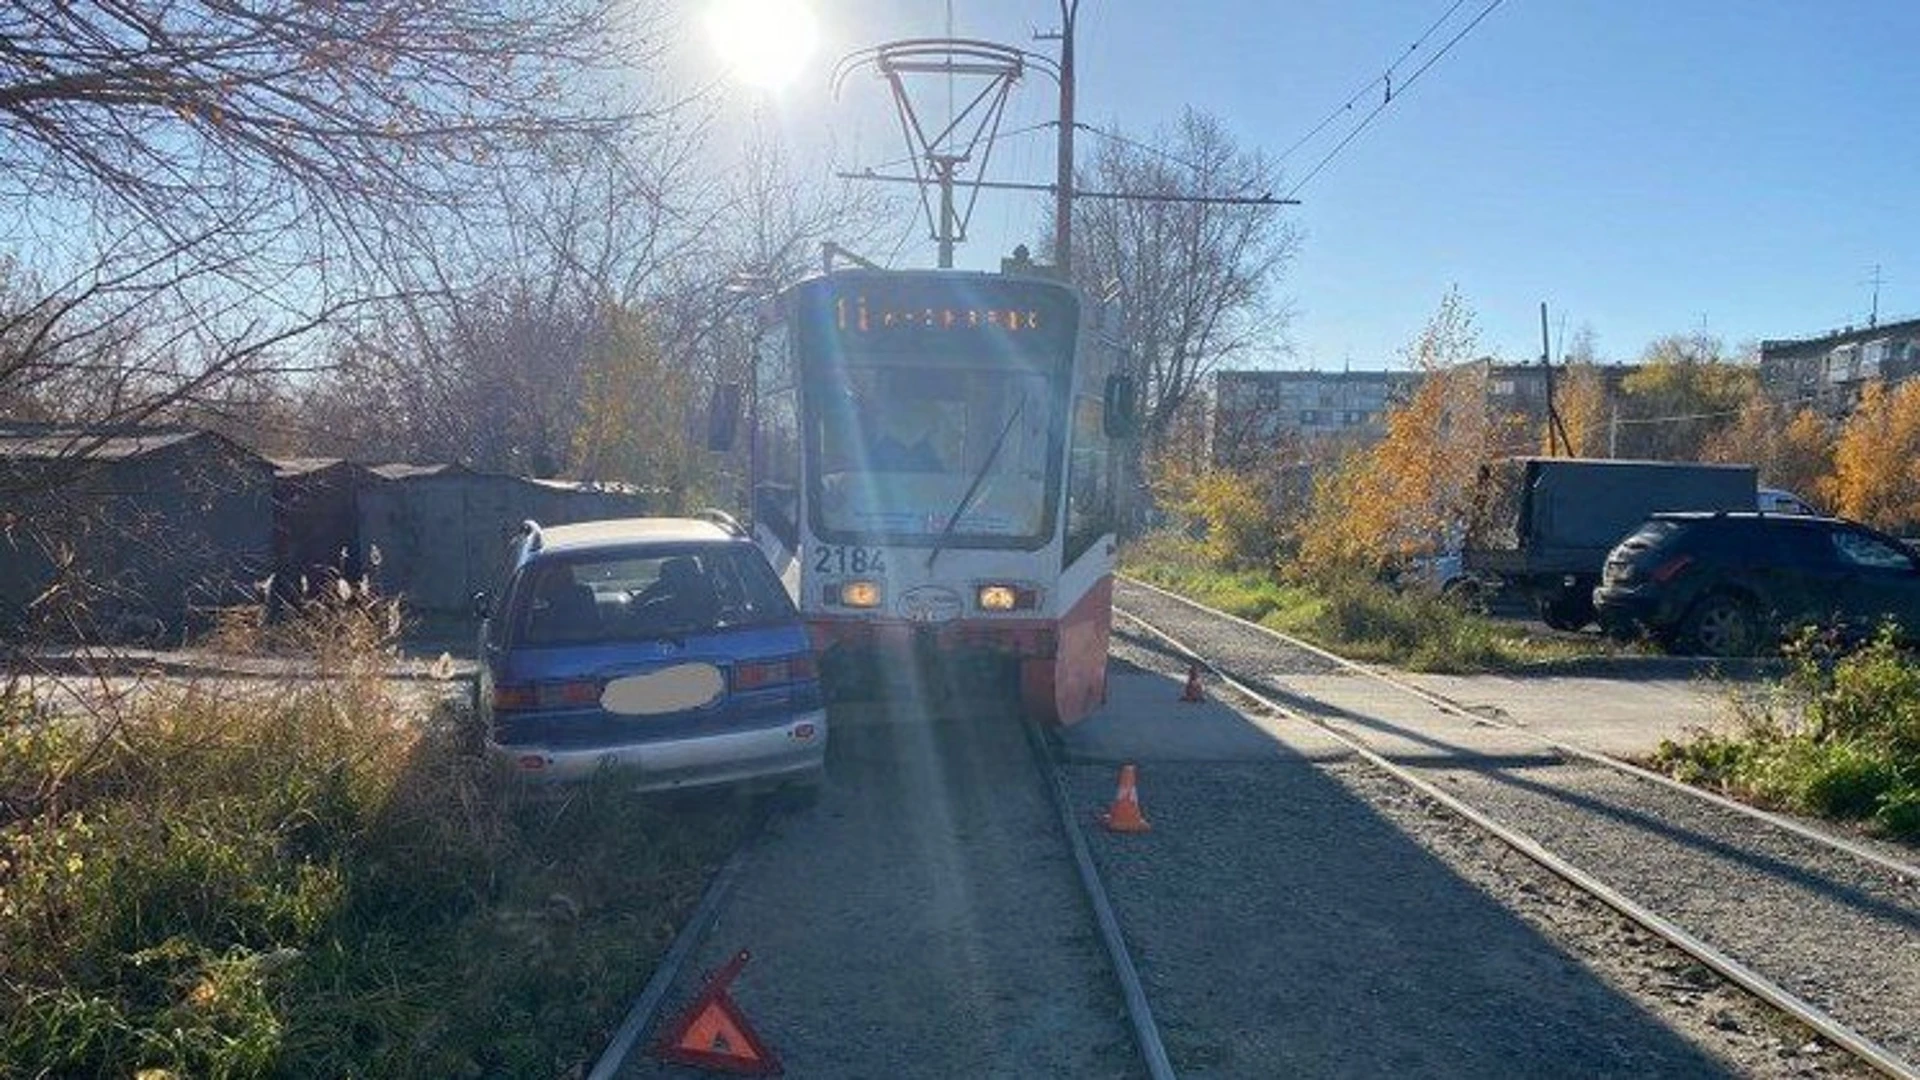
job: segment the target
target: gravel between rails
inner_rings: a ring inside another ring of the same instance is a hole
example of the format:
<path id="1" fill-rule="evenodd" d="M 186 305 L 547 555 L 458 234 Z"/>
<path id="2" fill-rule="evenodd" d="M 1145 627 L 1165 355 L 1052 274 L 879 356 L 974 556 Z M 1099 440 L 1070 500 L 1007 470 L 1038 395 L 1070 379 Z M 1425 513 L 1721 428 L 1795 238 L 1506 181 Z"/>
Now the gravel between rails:
<path id="1" fill-rule="evenodd" d="M 1528 999 L 1481 1018 L 1480 1033 L 1497 1048 L 1513 1041 L 1501 1027 L 1520 1018 L 1522 1035 L 1574 1032 L 1578 1039 L 1538 1038 L 1526 1045 L 1528 1060 L 1483 1056 L 1436 1031 L 1459 1023 L 1447 1004 L 1461 994 L 1460 980 L 1438 974 L 1424 994 L 1399 1003 L 1390 1023 L 1369 1023 L 1379 998 L 1348 1006 L 1340 1017 L 1358 1037 L 1342 1056 L 1290 1062 L 1295 1075 L 1449 1075 L 1735 1075 L 1761 1078 L 1878 1076 L 1680 951 L 1419 793 L 1352 756 L 1317 764 L 1319 771 L 1441 863 L 1445 870 L 1533 928 L 1568 960 L 1656 1020 L 1661 1029 L 1648 1034 L 1616 1010 L 1598 1009 L 1614 1030 L 1595 1034 L 1593 986 L 1572 981 L 1590 1015 L 1578 1026 L 1554 1023 L 1533 1001 L 1551 1002 L 1555 1010 L 1574 1009 L 1561 965 L 1538 962 L 1523 978 Z M 1272 1075 L 1248 1059 L 1274 1042 L 1331 1042 L 1307 1027 L 1325 1012 L 1313 1004 L 1248 1027 L 1262 1042 L 1255 1046 L 1244 1036 L 1220 1045 L 1186 1022 L 1175 983 L 1206 978 L 1189 971 L 1193 946 L 1174 947 L 1171 962 L 1147 939 L 1136 946 L 1182 1076 Z M 1255 878 L 1242 852 L 1272 850 L 1271 820 L 1292 821 L 1314 813 L 1276 788 L 1272 771 L 1257 775 L 1264 816 L 1240 814 L 1245 832 L 1238 842 L 1216 837 L 1208 843 L 1228 875 L 1226 886 L 1188 866 L 1181 881 L 1216 882 L 1201 888 L 1231 892 Z M 1316 945 L 1340 959 L 1318 961 L 1353 978 L 1400 961 L 1381 946 L 1393 923 L 1364 932 L 1336 925 L 1286 956 L 1290 969 L 1313 964 Z M 1126 857 L 1124 845 L 1096 845 L 1133 937 L 1149 939 L 1170 905 L 1165 887 L 1137 887 L 1139 875 L 1110 865 Z M 1116 626 L 1113 652 L 1118 668 L 1135 667 L 1180 679 L 1186 663 L 1156 640 Z M 1149 813 L 1161 831 L 1176 830 L 1183 777 L 1167 763 L 1142 765 Z M 1539 946 L 1494 923 L 1500 939 L 1481 933 L 1474 945 L 1484 951 L 1539 951 Z M 1277 892 L 1300 873 L 1283 858 L 1264 887 Z M 1422 901 L 1400 915 L 1412 933 L 1435 914 Z M 1704 1053 L 1709 1060 L 1675 1059 L 1671 1041 L 1674 1034 Z M 1081 779 L 1082 798 L 1097 798 L 1105 776 Z M 1207 790 L 1218 789 L 1217 772 L 1191 776 Z M 1244 956 L 1221 962 L 1235 976 L 1249 965 Z M 1408 978 L 1405 968 L 1382 976 L 1388 984 Z M 1596 1036 L 1615 1053 L 1592 1054 Z M 1369 871 L 1393 880 L 1401 872 L 1387 868 Z M 1256 715 L 1263 707 L 1249 701 L 1236 703 Z M 1218 1013 L 1220 1000 L 1209 999 L 1205 1008 Z"/>
<path id="2" fill-rule="evenodd" d="M 1909 1060 L 1920 1058 L 1920 1035 L 1912 1018 L 1920 1013 L 1920 892 L 1890 873 L 1733 813 L 1597 766 L 1556 764 L 1551 756 L 1537 756 L 1522 766 L 1496 767 L 1486 760 L 1428 763 L 1426 770 L 1454 793 L 1568 855 L 1574 862 L 1721 947 Z M 1326 674 L 1326 659 L 1123 583 L 1116 602 L 1164 627 L 1266 693 L 1277 676 Z M 1753 1048 L 1735 1040 L 1718 1051 L 1742 1061 L 1743 1073 L 1780 1064 L 1752 1059 Z M 1184 668 L 1149 649 L 1141 655 L 1158 668 Z M 1533 883 L 1518 898 L 1549 888 L 1579 896 L 1571 886 Z M 1567 931 L 1575 943 L 1588 940 L 1594 931 L 1575 927 Z M 1583 957 L 1605 956 L 1606 950 L 1578 947 Z M 1526 862 L 1512 854 L 1500 857 L 1502 865 Z M 1742 1030 L 1756 1025 L 1729 1013 Z M 1527 877 L 1546 875 L 1527 862 Z M 1703 1035 L 1726 1031 L 1712 1022 Z M 1648 938 L 1636 929 L 1613 933 Z M 1803 1064 L 1795 1052 L 1789 1071 Z M 1287 702 L 1309 710 L 1312 702 Z"/>

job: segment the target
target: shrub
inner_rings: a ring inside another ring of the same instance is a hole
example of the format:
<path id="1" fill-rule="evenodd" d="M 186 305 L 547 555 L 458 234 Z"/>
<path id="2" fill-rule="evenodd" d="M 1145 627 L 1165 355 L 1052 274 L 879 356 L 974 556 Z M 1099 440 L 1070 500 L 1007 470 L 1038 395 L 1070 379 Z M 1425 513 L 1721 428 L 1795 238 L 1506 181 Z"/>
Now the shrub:
<path id="1" fill-rule="evenodd" d="M 1734 735 L 1702 735 L 1685 744 L 1663 744 L 1655 759 L 1658 766 L 1689 782 L 1708 782 L 1787 809 L 1844 819 L 1870 821 L 1891 835 L 1920 839 L 1920 671 L 1887 628 L 1861 648 L 1847 653 L 1809 634 L 1788 650 L 1792 665 L 1779 696 L 1746 710 L 1744 730 Z"/>
<path id="2" fill-rule="evenodd" d="M 1892 628 L 1888 626 L 1858 651 L 1834 657 L 1803 647 L 1795 672 L 1795 684 L 1808 693 L 1806 715 L 1816 741 L 1864 741 L 1896 757 L 1920 759 L 1920 670 L 1898 645 Z"/>
<path id="3" fill-rule="evenodd" d="M 1232 568 L 1260 567 L 1270 564 L 1278 534 L 1261 488 L 1251 476 L 1226 470 L 1210 470 L 1201 476 L 1194 486 L 1190 511 L 1205 525 L 1204 549 L 1209 560 L 1217 566 Z"/>
<path id="4" fill-rule="evenodd" d="M 1920 785 L 1909 783 L 1882 796 L 1875 812 L 1875 820 L 1892 835 L 1910 838 L 1920 838 Z"/>
<path id="5" fill-rule="evenodd" d="M 1126 571 L 1152 583 L 1281 632 L 1299 636 L 1358 660 L 1403 664 L 1428 671 L 1466 671 L 1500 667 L 1571 654 L 1564 643 L 1535 643 L 1520 632 L 1463 609 L 1437 594 L 1418 591 L 1396 591 L 1374 579 L 1349 571 L 1275 573 L 1270 570 L 1225 570 L 1215 567 L 1198 542 L 1162 532 L 1129 546 L 1123 561 Z"/>
<path id="6" fill-rule="evenodd" d="M 1826 816 L 1851 819 L 1872 817 L 1886 795 L 1898 787 L 1898 773 L 1890 758 L 1856 742 L 1812 744 L 1816 750 L 1797 762 L 1798 768 L 1789 771 L 1789 782 L 1799 785 L 1793 795 L 1796 802 Z"/>

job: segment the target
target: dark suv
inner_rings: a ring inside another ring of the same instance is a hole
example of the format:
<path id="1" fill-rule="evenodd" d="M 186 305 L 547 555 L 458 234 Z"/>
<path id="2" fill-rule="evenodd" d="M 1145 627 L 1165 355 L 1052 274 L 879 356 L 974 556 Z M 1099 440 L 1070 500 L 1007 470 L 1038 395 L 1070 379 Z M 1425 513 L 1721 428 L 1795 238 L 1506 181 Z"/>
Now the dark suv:
<path id="1" fill-rule="evenodd" d="M 1835 627 L 1849 637 L 1863 636 L 1890 618 L 1912 635 L 1920 626 L 1920 559 L 1900 541 L 1852 522 L 1837 519 L 1748 513 L 1667 513 L 1654 515 L 1612 550 L 1592 599 L 1602 628 L 1620 637 L 1644 632 L 1664 647 L 1724 656 L 1747 654 L 1769 646 L 1794 627 L 1815 624 Z"/>

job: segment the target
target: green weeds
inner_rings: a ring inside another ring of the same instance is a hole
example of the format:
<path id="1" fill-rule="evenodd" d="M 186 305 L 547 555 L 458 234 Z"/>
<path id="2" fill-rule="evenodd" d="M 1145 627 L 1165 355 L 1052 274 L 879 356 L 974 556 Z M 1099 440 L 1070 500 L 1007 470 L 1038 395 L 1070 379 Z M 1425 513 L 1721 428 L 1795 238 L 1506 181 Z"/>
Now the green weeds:
<path id="1" fill-rule="evenodd" d="M 1855 652 L 1838 651 L 1809 634 L 1788 650 L 1790 673 L 1775 695 L 1760 700 L 1736 702 L 1737 729 L 1729 734 L 1704 733 L 1685 743 L 1663 742 L 1654 763 L 1674 776 L 1796 812 L 1869 823 L 1891 836 L 1920 841 L 1920 664 L 1897 645 L 1890 627 Z"/>
<path id="2" fill-rule="evenodd" d="M 466 711 L 404 694 L 383 676 L 396 618 L 376 604 L 320 616 L 293 635 L 327 675 L 246 692 L 212 685 L 156 686 L 91 716 L 49 716 L 22 692 L 0 693 L 0 1076 L 132 1076 L 146 1069 L 179 1076 L 562 1075 L 597 1052 L 716 860 L 743 828 L 745 814 L 728 800 L 676 812 L 605 785 L 537 799 L 488 767 Z"/>
<path id="3" fill-rule="evenodd" d="M 1330 576 L 1290 579 L 1271 571 L 1218 569 L 1197 544 L 1176 536 L 1157 534 L 1130 546 L 1123 561 L 1125 572 L 1182 595 L 1356 659 L 1436 672 L 1495 670 L 1579 655 L 1581 651 L 1571 643 L 1538 639 L 1469 611 L 1436 594 L 1415 590 L 1398 591 L 1360 576 Z"/>

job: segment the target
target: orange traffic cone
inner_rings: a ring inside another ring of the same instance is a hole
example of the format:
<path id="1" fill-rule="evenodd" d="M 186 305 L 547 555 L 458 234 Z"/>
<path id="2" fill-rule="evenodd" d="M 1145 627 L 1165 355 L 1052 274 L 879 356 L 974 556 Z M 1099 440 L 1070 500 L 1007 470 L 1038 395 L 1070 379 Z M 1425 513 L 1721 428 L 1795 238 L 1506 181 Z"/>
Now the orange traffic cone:
<path id="1" fill-rule="evenodd" d="M 1132 763 L 1121 766 L 1117 793 L 1111 808 L 1100 816 L 1101 823 L 1110 831 L 1121 833 L 1142 833 L 1150 831 L 1150 825 L 1144 817 L 1139 804 L 1137 792 L 1136 768 Z"/>
<path id="2" fill-rule="evenodd" d="M 1193 662 L 1190 666 L 1185 686 L 1179 700 L 1185 703 L 1198 703 L 1206 700 L 1200 681 L 1200 668 L 1198 662 Z"/>

